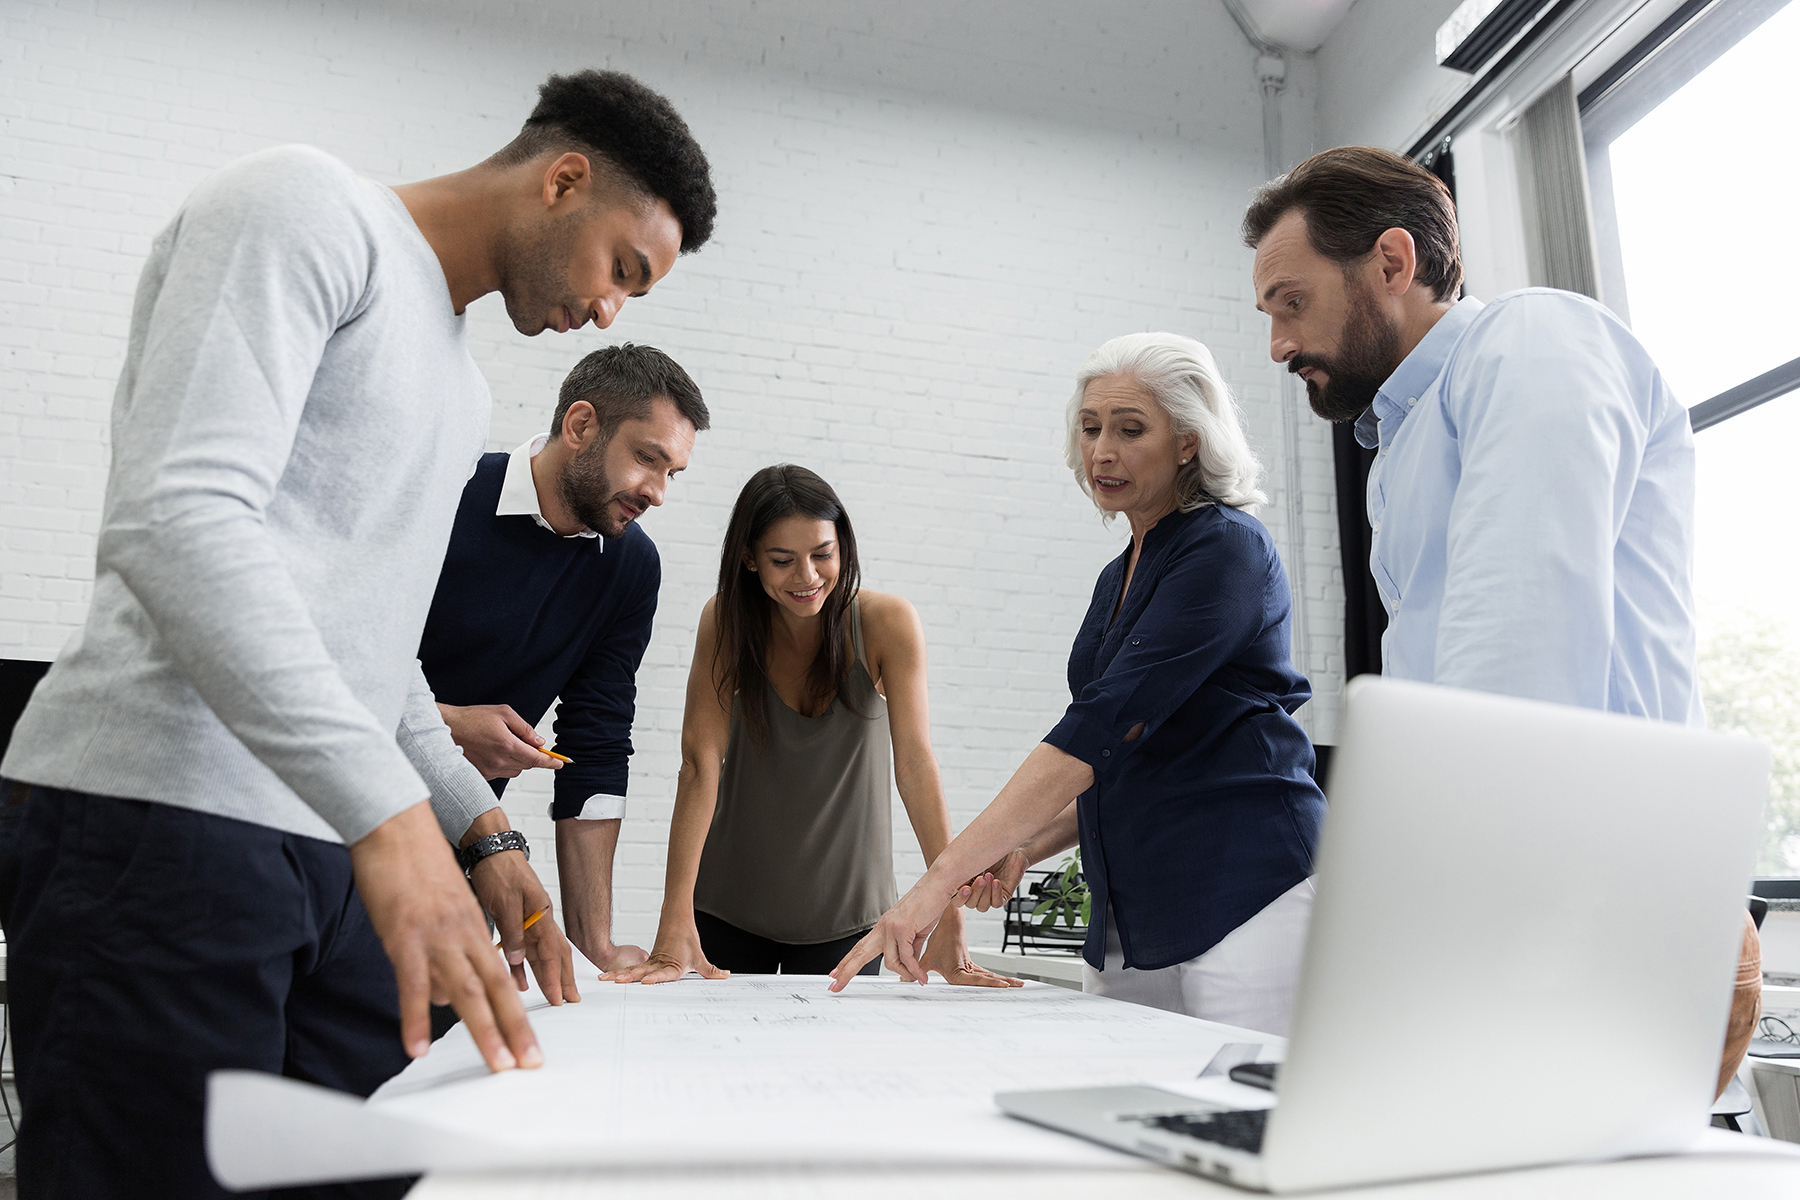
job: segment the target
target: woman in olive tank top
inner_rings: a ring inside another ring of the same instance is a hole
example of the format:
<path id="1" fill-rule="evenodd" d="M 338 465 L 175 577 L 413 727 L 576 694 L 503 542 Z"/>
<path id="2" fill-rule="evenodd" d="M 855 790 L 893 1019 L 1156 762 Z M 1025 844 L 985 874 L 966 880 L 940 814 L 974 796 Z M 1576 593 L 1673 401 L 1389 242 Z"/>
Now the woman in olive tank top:
<path id="1" fill-rule="evenodd" d="M 694 971 L 713 979 L 731 972 L 826 974 L 895 900 L 889 783 L 892 772 L 927 864 L 949 843 L 949 817 L 929 740 L 923 628 L 913 607 L 898 596 L 860 590 L 856 544 L 848 517 L 831 486 L 805 468 L 783 464 L 757 472 L 735 504 L 724 543 L 718 590 L 702 612 L 687 692 L 680 773 L 670 836 L 664 903 L 655 944 L 648 962 L 602 976 L 620 982 L 664 982 Z M 960 909 L 951 907 L 935 931 L 921 961 L 953 983 L 1015 986 L 969 961 Z"/>

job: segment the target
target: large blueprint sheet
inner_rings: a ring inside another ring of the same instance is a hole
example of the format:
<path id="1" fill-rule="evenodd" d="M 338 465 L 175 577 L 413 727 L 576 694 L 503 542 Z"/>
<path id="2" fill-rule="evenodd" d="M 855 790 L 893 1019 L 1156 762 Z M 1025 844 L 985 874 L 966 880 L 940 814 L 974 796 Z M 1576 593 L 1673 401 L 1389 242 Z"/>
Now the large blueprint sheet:
<path id="1" fill-rule="evenodd" d="M 215 1073 L 209 1095 L 208 1148 L 215 1175 L 240 1188 L 450 1169 L 685 1163 L 937 1163 L 1108 1166 L 1128 1161 L 1106 1150 L 1004 1117 L 992 1104 L 995 1090 L 1192 1078 L 1226 1042 L 1264 1041 L 1268 1058 L 1281 1057 L 1281 1039 L 1039 984 L 1009 991 L 859 978 L 843 994 L 829 994 L 825 976 L 748 976 L 650 986 L 602 984 L 584 970 L 583 1003 L 530 1012 L 547 1060 L 543 1069 L 489 1075 L 460 1025 L 367 1102 L 293 1081 L 247 1072 Z"/>

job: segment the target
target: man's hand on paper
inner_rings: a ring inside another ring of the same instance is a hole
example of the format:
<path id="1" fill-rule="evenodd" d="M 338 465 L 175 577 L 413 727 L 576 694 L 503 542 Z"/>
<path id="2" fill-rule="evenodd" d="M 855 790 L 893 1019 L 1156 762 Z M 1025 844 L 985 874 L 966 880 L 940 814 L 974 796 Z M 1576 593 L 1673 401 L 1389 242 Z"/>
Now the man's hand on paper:
<path id="1" fill-rule="evenodd" d="M 829 988 L 833 992 L 842 991 L 865 965 L 879 956 L 887 969 L 899 975 L 902 980 L 923 985 L 929 980 L 929 970 L 919 961 L 928 939 L 945 911 L 946 901 L 941 891 L 935 895 L 923 890 L 926 881 L 923 877 L 852 949 L 831 973 L 833 980 Z"/>
<path id="2" fill-rule="evenodd" d="M 646 961 L 633 966 L 608 970 L 599 977 L 604 981 L 619 983 L 660 983 L 678 980 L 690 972 L 696 972 L 706 979 L 726 979 L 731 972 L 713 966 L 704 955 L 696 927 L 690 919 L 683 927 L 671 928 L 668 924 L 660 927 L 652 952 Z"/>
<path id="3" fill-rule="evenodd" d="M 524 923 L 534 915 L 552 907 L 547 892 L 523 853 L 513 850 L 492 854 L 475 864 L 469 877 L 482 908 L 493 918 L 517 991 L 527 991 L 524 963 L 528 961 L 543 993 L 553 1006 L 580 1000 L 570 944 L 554 918 L 547 913 L 524 930 Z"/>
<path id="4" fill-rule="evenodd" d="M 974 963 L 968 952 L 962 912 L 954 902 L 944 912 L 938 927 L 931 936 L 920 962 L 926 970 L 938 972 L 951 985 L 1003 988 L 1023 986 L 1023 981 L 994 973 Z"/>
<path id="5" fill-rule="evenodd" d="M 508 705 L 453 706 L 439 703 L 438 708 L 450 730 L 454 742 L 485 779 L 512 778 L 531 768 L 561 769 L 562 762 L 540 751 L 545 742 L 535 729 Z"/>
<path id="6" fill-rule="evenodd" d="M 954 906 L 971 907 L 980 912 L 1003 907 L 1014 895 L 1030 862 L 1026 850 L 1016 847 L 985 872 L 964 884 L 952 901 Z"/>
<path id="7" fill-rule="evenodd" d="M 411 1057 L 421 1057 L 430 1047 L 429 1003 L 453 1005 L 491 1071 L 541 1066 L 544 1058 L 499 954 L 495 953 L 480 909 L 443 836 L 428 801 L 422 801 L 386 821 L 349 848 L 357 889 L 396 972 L 403 1044 Z"/>

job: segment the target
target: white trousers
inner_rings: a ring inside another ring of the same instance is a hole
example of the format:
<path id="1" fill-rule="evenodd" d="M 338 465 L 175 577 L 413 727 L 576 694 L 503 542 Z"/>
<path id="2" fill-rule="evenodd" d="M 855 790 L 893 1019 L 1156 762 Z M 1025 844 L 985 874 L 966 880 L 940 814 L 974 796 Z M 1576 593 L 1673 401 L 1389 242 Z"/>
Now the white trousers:
<path id="1" fill-rule="evenodd" d="M 1201 956 L 1158 970 L 1126 969 L 1114 914 L 1107 912 L 1106 970 L 1083 966 L 1083 991 L 1279 1036 L 1287 1036 L 1314 894 L 1312 879 L 1304 880 L 1284 893 Z"/>

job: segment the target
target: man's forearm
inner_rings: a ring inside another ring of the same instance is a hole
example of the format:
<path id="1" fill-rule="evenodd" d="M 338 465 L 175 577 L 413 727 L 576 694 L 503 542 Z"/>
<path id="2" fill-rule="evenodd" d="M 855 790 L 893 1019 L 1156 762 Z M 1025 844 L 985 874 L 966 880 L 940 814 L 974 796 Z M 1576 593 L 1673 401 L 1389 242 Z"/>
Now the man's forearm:
<path id="1" fill-rule="evenodd" d="M 503 808 L 497 805 L 474 819 L 457 842 L 459 848 L 466 848 L 482 837 L 511 829 L 510 823 Z"/>
<path id="2" fill-rule="evenodd" d="M 622 823 L 621 819 L 591 820 L 569 818 L 555 821 L 557 858 L 565 927 L 569 937 L 591 961 L 600 962 L 612 948 L 613 864 Z"/>

